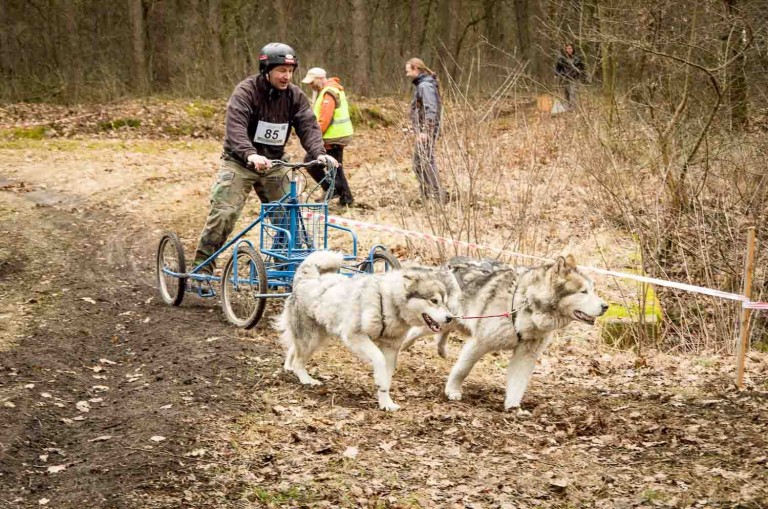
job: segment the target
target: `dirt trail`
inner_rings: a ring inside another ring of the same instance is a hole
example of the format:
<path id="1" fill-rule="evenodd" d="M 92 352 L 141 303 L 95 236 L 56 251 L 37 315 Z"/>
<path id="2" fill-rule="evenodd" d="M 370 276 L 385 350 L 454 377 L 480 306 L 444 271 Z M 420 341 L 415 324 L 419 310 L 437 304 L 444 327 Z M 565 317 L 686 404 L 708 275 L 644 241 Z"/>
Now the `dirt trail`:
<path id="1" fill-rule="evenodd" d="M 729 359 L 680 359 L 658 355 L 639 367 L 632 356 L 597 352 L 587 328 L 574 327 L 568 335 L 583 340 L 557 343 L 539 367 L 521 415 L 502 412 L 501 356 L 485 359 L 467 382 L 465 402 L 446 402 L 441 389 L 451 363 L 438 358 L 430 345 L 422 344 L 404 357 L 395 379 L 395 399 L 405 405 L 403 411 L 391 416 L 375 410 L 368 370 L 340 347 L 333 347 L 316 362 L 326 386 L 308 390 L 280 371 L 280 348 L 266 324 L 249 334 L 226 324 L 216 303 L 189 299 L 178 309 L 159 303 L 151 276 L 156 241 L 164 227 L 180 231 L 189 250 L 206 209 L 206 192 L 216 164 L 216 144 L 206 142 L 179 148 L 149 141 L 118 149 L 109 143 L 66 151 L 44 145 L 0 150 L 0 310 L 0 507 L 259 507 L 263 506 L 480 507 L 764 507 L 768 502 L 765 428 L 768 424 L 764 355 L 749 359 L 758 385 L 743 394 L 731 390 Z M 353 188 L 382 175 L 353 173 Z M 352 210 L 360 218 L 383 211 Z"/>
<path id="2" fill-rule="evenodd" d="M 39 500 L 48 499 L 53 507 L 142 507 L 140 495 L 159 483 L 163 490 L 175 490 L 173 483 L 163 481 L 168 472 L 179 474 L 193 470 L 199 458 L 184 455 L 195 449 L 207 419 L 240 412 L 246 407 L 238 393 L 245 394 L 246 357 L 266 353 L 257 342 L 242 342 L 210 304 L 194 303 L 173 310 L 157 300 L 148 270 L 156 234 L 147 231 L 146 215 L 155 212 L 152 208 L 131 214 L 126 211 L 142 192 L 139 175 L 126 179 L 113 177 L 110 158 L 95 154 L 103 167 L 82 171 L 83 156 L 76 156 L 69 166 L 62 168 L 58 157 L 40 161 L 43 168 L 56 167 L 67 175 L 60 180 L 34 167 L 17 168 L 13 175 L 4 175 L 0 229 L 6 238 L 2 271 L 5 351 L 0 362 L 0 393 L 2 401 L 0 503 L 4 507 L 38 506 Z M 104 172 L 105 177 L 97 178 L 82 173 Z M 152 442 L 152 436 L 166 439 Z"/>

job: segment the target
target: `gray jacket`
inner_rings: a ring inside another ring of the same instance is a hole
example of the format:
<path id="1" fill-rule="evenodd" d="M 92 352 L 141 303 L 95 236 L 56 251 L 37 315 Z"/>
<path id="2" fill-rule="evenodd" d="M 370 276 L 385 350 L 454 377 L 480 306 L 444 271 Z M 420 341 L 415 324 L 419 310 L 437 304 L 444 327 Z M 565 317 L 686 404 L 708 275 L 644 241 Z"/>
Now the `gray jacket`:
<path id="1" fill-rule="evenodd" d="M 438 83 L 436 78 L 427 74 L 421 74 L 412 81 L 416 88 L 410 107 L 410 116 L 413 127 L 419 133 L 424 132 L 435 135 L 438 134 L 440 126 L 442 109 L 441 100 L 438 89 Z"/>

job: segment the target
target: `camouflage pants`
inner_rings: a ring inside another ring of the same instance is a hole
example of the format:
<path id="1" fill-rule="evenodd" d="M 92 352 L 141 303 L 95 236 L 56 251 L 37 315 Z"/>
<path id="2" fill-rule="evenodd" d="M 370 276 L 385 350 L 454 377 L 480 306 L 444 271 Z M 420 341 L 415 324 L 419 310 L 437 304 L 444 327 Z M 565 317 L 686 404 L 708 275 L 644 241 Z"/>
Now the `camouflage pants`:
<path id="1" fill-rule="evenodd" d="M 286 174 L 289 170 L 285 168 L 275 168 L 260 172 L 248 169 L 231 160 L 223 160 L 211 190 L 211 207 L 206 224 L 201 233 L 194 261 L 194 266 L 199 265 L 223 246 L 234 228 L 252 188 L 262 203 L 278 200 L 290 190 L 290 184 Z M 200 269 L 200 273 L 211 273 L 215 266 L 215 261 Z M 272 223 L 279 222 L 279 218 L 272 218 Z"/>

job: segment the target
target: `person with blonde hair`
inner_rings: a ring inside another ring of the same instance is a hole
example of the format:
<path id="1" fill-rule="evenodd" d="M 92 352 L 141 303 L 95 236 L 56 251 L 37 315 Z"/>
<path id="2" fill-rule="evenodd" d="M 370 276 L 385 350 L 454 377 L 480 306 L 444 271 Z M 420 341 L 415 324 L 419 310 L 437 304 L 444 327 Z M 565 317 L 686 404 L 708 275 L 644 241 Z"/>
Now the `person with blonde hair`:
<path id="1" fill-rule="evenodd" d="M 406 76 L 411 79 L 415 87 L 414 95 L 410 105 L 410 117 L 416 137 L 413 159 L 413 170 L 419 181 L 422 196 L 442 202 L 446 201 L 447 196 L 442 186 L 435 160 L 435 148 L 440 129 L 442 107 L 438 81 L 435 73 L 429 69 L 420 58 L 412 58 L 405 63 Z"/>

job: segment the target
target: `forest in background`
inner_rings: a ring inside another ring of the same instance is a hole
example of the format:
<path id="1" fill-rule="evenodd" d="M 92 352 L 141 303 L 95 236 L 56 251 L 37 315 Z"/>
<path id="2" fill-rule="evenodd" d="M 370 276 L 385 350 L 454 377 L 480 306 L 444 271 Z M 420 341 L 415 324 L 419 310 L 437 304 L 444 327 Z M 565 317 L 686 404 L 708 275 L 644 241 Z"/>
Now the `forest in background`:
<path id="1" fill-rule="evenodd" d="M 180 96 L 226 97 L 236 83 L 257 69 L 257 52 L 264 43 L 277 40 L 293 45 L 301 58 L 301 70 L 318 65 L 341 77 L 354 94 L 379 95 L 406 91 L 408 84 L 403 75 L 404 60 L 420 55 L 446 82 L 486 94 L 494 92 L 513 75 L 525 77 L 515 85 L 539 90 L 554 84 L 553 64 L 562 45 L 571 41 L 584 57 L 591 82 L 610 95 L 620 91 L 639 95 L 665 92 L 665 87 L 682 85 L 668 68 L 691 65 L 713 70 L 734 83 L 732 90 L 746 98 L 748 90 L 764 102 L 768 53 L 765 28 L 768 5 L 765 1 L 727 0 L 708 1 L 650 0 L 373 0 L 285 0 L 278 2 L 231 0 L 4 0 L 0 15 L 0 98 L 7 101 L 64 102 L 104 101 L 156 93 Z"/>

